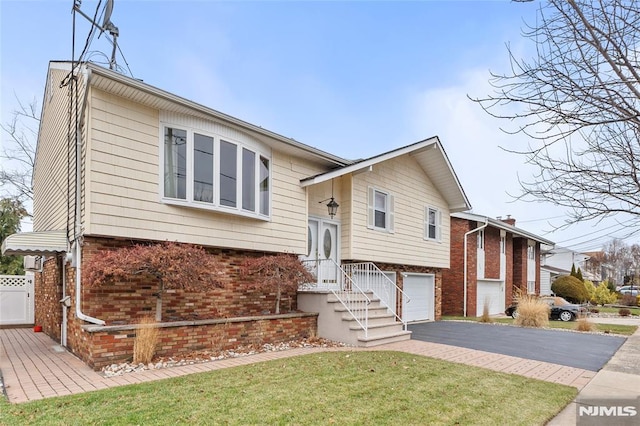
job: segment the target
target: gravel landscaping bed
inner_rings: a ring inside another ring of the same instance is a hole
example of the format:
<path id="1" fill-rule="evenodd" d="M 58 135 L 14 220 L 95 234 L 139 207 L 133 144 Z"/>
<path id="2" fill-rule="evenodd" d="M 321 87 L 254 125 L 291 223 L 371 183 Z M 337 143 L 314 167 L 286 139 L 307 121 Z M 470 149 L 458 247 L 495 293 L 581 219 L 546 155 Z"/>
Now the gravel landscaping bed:
<path id="1" fill-rule="evenodd" d="M 190 365 L 214 361 L 229 358 L 234 358 L 251 355 L 259 353 L 282 351 L 295 348 L 314 347 L 335 347 L 348 346 L 342 343 L 319 338 L 305 339 L 275 344 L 265 344 L 261 346 L 254 345 L 243 347 L 239 347 L 233 350 L 215 351 L 196 351 L 184 354 L 174 357 L 154 357 L 151 363 L 145 364 L 141 363 L 135 364 L 127 362 L 123 363 L 109 365 L 101 370 L 101 374 L 106 377 L 111 377 L 148 370 L 154 370 L 179 366 Z"/>

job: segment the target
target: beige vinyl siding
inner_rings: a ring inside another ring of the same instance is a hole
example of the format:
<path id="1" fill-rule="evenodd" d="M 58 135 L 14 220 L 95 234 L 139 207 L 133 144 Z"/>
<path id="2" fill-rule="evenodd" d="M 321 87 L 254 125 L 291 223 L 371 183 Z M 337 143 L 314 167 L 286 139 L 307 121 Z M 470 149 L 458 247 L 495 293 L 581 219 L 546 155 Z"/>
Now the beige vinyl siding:
<path id="1" fill-rule="evenodd" d="M 141 239 L 180 241 L 210 246 L 267 251 L 283 251 L 302 253 L 306 248 L 307 210 L 306 192 L 299 184 L 300 179 L 318 172 L 318 168 L 312 164 L 276 151 L 271 152 L 271 220 L 267 221 L 214 211 L 166 204 L 161 201 L 160 186 L 160 121 L 187 123 L 193 128 L 214 127 L 217 134 L 238 138 L 249 138 L 238 130 L 199 119 L 165 114 L 101 91 L 94 89 L 91 104 L 91 155 L 89 159 L 90 176 L 89 217 L 85 234 Z"/>
<path id="2" fill-rule="evenodd" d="M 373 166 L 373 171 L 353 175 L 351 225 L 349 231 L 351 235 L 343 237 L 342 258 L 445 268 L 449 267 L 450 230 L 449 211 L 445 200 L 429 180 L 417 162 L 408 154 Z M 384 191 L 394 196 L 395 209 L 394 233 L 367 228 L 367 199 L 369 186 Z M 441 210 L 442 216 L 441 242 L 424 240 L 424 210 L 427 205 Z"/>
<path id="3" fill-rule="evenodd" d="M 342 193 L 342 182 L 350 177 L 342 177 L 340 178 L 333 179 L 333 194 L 332 191 L 332 182 L 330 181 L 308 187 L 309 189 L 309 215 L 320 218 L 329 219 L 327 204 L 332 196 L 332 193 L 339 206 L 336 217 L 333 220 L 342 220 L 343 216 L 345 202 Z"/>
<path id="4" fill-rule="evenodd" d="M 67 219 L 73 220 L 73 216 L 67 214 L 67 197 L 73 197 L 75 193 L 74 188 L 74 177 L 68 180 L 68 172 L 73 173 L 74 168 L 68 168 L 68 164 L 74 167 L 75 159 L 75 140 L 69 140 L 69 86 L 59 87 L 61 83 L 67 74 L 69 70 L 51 68 L 47 80 L 47 85 L 43 101 L 41 120 L 36 151 L 36 163 L 33 173 L 33 187 L 34 191 L 33 210 L 33 231 L 42 231 L 67 229 Z M 82 99 L 83 93 L 81 89 L 78 98 Z M 72 123 L 71 132 L 75 133 Z"/>

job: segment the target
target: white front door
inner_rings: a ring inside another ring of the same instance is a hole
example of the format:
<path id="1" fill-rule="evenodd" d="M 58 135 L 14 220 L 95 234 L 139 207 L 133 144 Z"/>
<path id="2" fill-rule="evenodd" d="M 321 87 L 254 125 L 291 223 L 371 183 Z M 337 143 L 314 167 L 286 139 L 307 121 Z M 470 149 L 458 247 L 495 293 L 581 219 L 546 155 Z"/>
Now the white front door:
<path id="1" fill-rule="evenodd" d="M 317 285 L 323 288 L 335 288 L 339 287 L 339 277 L 338 273 L 339 255 L 339 236 L 337 223 L 316 218 L 309 218 L 307 249 L 307 254 L 301 258 L 317 276 L 318 280 Z"/>

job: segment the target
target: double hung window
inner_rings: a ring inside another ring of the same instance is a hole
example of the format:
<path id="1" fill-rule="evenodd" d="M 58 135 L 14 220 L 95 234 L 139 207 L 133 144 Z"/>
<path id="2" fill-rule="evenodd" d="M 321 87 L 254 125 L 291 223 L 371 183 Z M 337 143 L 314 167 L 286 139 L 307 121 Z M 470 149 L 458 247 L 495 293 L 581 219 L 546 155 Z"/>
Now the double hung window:
<path id="1" fill-rule="evenodd" d="M 439 209 L 432 207 L 425 207 L 425 223 L 424 238 L 428 240 L 441 241 L 441 212 Z"/>
<path id="2" fill-rule="evenodd" d="M 368 227 L 371 229 L 375 229 L 390 232 L 394 232 L 394 198 L 392 194 L 369 186 L 368 191 Z"/>

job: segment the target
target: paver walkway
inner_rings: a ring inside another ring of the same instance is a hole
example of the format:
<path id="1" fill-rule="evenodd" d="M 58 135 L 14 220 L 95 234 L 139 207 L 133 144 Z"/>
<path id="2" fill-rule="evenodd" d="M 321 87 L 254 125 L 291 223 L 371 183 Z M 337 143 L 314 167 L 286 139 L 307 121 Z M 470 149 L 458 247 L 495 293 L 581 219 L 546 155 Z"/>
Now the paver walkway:
<path id="1" fill-rule="evenodd" d="M 66 395 L 198 373 L 259 362 L 326 351 L 351 351 L 364 349 L 350 347 L 322 348 L 318 347 L 296 348 L 284 351 L 270 352 L 197 364 L 145 371 L 108 378 L 94 371 L 43 333 L 35 333 L 30 329 L 0 329 L 0 372 L 8 400 L 13 404 L 50 397 Z M 401 351 L 489 369 L 572 386 L 581 389 L 594 377 L 595 372 L 582 369 L 440 344 L 409 340 L 366 349 Z"/>

